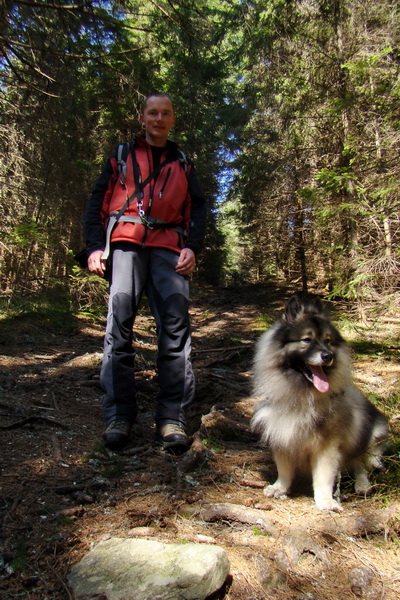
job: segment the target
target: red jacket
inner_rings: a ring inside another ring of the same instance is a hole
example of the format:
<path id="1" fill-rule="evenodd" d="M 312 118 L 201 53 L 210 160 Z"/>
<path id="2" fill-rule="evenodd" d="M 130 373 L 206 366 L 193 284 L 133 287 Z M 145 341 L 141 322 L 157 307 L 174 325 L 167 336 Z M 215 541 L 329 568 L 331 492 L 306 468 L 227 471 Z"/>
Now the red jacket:
<path id="1" fill-rule="evenodd" d="M 154 218 L 179 226 L 188 232 L 187 238 L 181 233 L 169 228 L 159 228 L 151 229 L 140 223 L 119 222 L 112 232 L 111 241 L 127 241 L 146 247 L 163 247 L 178 252 L 184 247 L 190 247 L 195 253 L 200 249 L 204 235 L 205 213 L 205 200 L 199 186 L 193 165 L 189 164 L 186 172 L 179 160 L 178 147 L 169 140 L 160 157 L 160 164 L 167 158 L 168 162 L 161 169 L 156 178 L 143 188 L 142 208 L 146 216 Z M 154 170 L 152 149 L 143 137 L 137 137 L 131 151 L 126 160 L 126 171 L 125 186 L 121 183 L 118 169 L 116 151 L 108 160 L 99 179 L 96 183 L 88 203 L 85 216 L 85 230 L 88 252 L 104 248 L 104 234 L 109 215 L 122 207 L 128 197 L 137 190 L 139 186 Z M 139 217 L 137 199 L 133 199 L 124 215 Z M 136 159 L 135 166 L 131 155 L 133 151 Z"/>

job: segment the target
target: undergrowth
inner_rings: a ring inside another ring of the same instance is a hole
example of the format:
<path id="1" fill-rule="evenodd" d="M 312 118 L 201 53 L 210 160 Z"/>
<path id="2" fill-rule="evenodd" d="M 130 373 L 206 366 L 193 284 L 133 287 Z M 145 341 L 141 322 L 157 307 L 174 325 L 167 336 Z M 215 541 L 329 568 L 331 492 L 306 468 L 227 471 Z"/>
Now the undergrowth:
<path id="1" fill-rule="evenodd" d="M 42 291 L 22 296 L 0 296 L 0 320 L 2 324 L 2 334 L 6 336 L 11 333 L 14 335 L 19 333 L 26 336 L 33 335 L 38 332 L 45 332 L 56 331 L 60 333 L 67 333 L 73 330 L 76 324 L 69 293 L 62 285 L 55 283 L 52 287 Z"/>

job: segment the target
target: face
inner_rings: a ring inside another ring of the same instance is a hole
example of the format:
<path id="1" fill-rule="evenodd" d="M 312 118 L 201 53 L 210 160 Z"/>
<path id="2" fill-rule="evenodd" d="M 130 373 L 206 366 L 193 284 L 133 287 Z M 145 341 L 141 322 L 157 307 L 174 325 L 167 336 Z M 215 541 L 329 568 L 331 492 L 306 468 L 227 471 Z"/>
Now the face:
<path id="1" fill-rule="evenodd" d="M 161 96 L 153 96 L 148 99 L 146 106 L 142 115 L 140 115 L 140 123 L 144 126 L 146 139 L 149 144 L 160 147 L 165 146 L 170 130 L 174 125 L 176 119 L 171 101 L 167 97 Z"/>

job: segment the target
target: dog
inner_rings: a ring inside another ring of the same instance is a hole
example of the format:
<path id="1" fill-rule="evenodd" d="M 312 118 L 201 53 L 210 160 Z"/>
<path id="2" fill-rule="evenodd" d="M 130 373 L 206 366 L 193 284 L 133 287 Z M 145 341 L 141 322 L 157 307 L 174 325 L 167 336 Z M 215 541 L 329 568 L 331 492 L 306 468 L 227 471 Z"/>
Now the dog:
<path id="1" fill-rule="evenodd" d="M 290 297 L 286 305 L 283 317 L 261 336 L 256 346 L 254 362 L 254 384 L 253 395 L 258 399 L 251 422 L 251 429 L 260 435 L 261 442 L 270 446 L 277 467 L 278 477 L 274 484 L 264 487 L 266 497 L 285 498 L 297 473 L 311 475 L 316 506 L 321 510 L 342 511 L 342 505 L 333 496 L 333 490 L 341 469 L 346 468 L 354 472 L 356 492 L 366 494 L 371 488 L 367 472 L 375 468 L 382 468 L 381 459 L 388 430 L 388 420 L 352 383 L 350 349 L 325 312 L 322 302 L 316 294 L 296 294 Z"/>

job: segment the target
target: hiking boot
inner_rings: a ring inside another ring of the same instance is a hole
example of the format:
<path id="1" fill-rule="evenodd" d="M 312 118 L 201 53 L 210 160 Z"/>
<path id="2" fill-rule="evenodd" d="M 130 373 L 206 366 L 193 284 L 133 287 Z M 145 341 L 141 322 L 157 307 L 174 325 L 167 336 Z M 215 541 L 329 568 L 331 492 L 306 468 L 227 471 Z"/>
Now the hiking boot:
<path id="1" fill-rule="evenodd" d="M 112 421 L 106 428 L 103 434 L 104 443 L 106 447 L 112 450 L 119 450 L 123 448 L 127 444 L 129 440 L 129 436 L 132 426 L 132 422 L 128 420 L 124 419 L 117 419 L 119 420 Z"/>
<path id="2" fill-rule="evenodd" d="M 174 423 L 168 423 L 161 426 L 156 429 L 156 443 L 160 445 L 165 449 L 175 454 L 182 454 L 188 449 L 189 443 L 189 439 L 182 426 Z"/>

